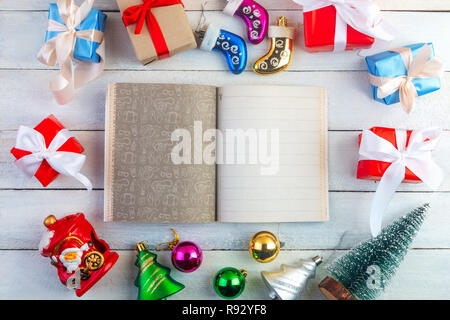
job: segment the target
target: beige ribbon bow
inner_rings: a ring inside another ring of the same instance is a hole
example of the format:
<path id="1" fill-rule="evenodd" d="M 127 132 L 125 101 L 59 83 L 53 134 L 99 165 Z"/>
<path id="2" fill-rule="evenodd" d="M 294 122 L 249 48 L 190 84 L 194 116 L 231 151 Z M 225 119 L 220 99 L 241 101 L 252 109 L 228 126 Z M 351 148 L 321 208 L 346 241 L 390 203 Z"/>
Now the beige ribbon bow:
<path id="1" fill-rule="evenodd" d="M 412 80 L 418 78 L 440 78 L 443 74 L 443 65 L 440 59 L 436 57 L 430 58 L 432 54 L 432 51 L 429 45 L 426 44 L 419 49 L 414 58 L 410 48 L 401 48 L 390 50 L 391 51 L 399 53 L 405 65 L 407 71 L 407 75 L 395 77 L 380 77 L 369 74 L 371 84 L 378 87 L 377 93 L 377 97 L 382 99 L 392 94 L 398 90 L 401 104 L 406 113 L 410 113 L 414 106 L 416 98 L 418 95 Z"/>
<path id="2" fill-rule="evenodd" d="M 75 90 L 79 88 L 98 77 L 104 69 L 105 59 L 105 53 L 103 32 L 94 29 L 77 31 L 76 29 L 89 13 L 93 6 L 94 0 L 86 0 L 79 6 L 75 5 L 74 0 L 58 0 L 57 4 L 59 12 L 64 24 L 58 22 L 53 20 L 49 20 L 47 30 L 52 31 L 60 32 L 57 36 L 47 41 L 38 53 L 38 60 L 44 64 L 53 67 L 58 63 L 60 67 L 60 73 L 50 81 L 50 88 L 59 104 L 66 104 L 72 100 Z M 96 52 L 100 57 L 100 63 L 91 63 L 79 61 L 75 64 L 73 62 L 73 51 L 77 37 L 86 40 L 100 43 Z"/>

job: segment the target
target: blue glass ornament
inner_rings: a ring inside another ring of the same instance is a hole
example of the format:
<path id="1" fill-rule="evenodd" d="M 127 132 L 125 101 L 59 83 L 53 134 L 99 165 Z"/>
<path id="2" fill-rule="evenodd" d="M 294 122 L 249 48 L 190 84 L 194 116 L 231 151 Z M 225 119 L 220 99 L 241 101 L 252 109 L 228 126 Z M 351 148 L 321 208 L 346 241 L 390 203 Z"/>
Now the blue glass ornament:
<path id="1" fill-rule="evenodd" d="M 197 33 L 201 42 L 200 49 L 207 51 L 218 51 L 224 54 L 229 68 L 234 74 L 239 74 L 243 72 L 247 63 L 247 49 L 245 41 L 240 36 L 212 25 L 210 25 L 206 30 L 202 30 Z"/>

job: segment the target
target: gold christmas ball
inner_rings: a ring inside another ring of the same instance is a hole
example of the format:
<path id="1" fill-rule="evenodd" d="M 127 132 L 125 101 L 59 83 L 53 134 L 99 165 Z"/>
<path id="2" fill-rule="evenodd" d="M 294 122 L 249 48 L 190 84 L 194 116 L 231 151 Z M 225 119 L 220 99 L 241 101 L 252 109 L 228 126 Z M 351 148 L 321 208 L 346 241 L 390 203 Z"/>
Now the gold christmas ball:
<path id="1" fill-rule="evenodd" d="M 252 257 L 257 261 L 262 263 L 266 263 L 274 260 L 277 256 L 280 250 L 280 243 L 277 237 L 273 233 L 266 231 L 262 231 L 257 233 L 250 239 L 249 244 L 249 251 Z"/>
<path id="2" fill-rule="evenodd" d="M 54 215 L 50 215 L 46 218 L 45 218 L 44 222 L 43 222 L 46 227 L 48 227 L 54 223 L 55 223 L 57 219 L 56 218 Z"/>

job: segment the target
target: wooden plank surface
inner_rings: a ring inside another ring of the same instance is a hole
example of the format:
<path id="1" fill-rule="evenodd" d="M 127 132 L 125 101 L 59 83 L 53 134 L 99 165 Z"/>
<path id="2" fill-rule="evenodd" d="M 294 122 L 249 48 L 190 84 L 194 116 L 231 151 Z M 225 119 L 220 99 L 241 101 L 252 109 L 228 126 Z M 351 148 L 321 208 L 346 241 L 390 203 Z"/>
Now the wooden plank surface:
<path id="1" fill-rule="evenodd" d="M 108 16 L 106 31 L 106 69 L 117 70 L 227 70 L 226 63 L 223 56 L 216 52 L 208 52 L 197 49 L 188 51 L 143 67 L 135 57 L 128 35 L 118 12 L 110 12 Z M 35 58 L 43 42 L 47 21 L 47 12 L 18 12 L 0 11 L 0 30 L 2 30 L 0 60 L 0 68 L 17 69 L 49 69 L 41 63 Z M 450 30 L 450 20 L 445 12 L 385 12 L 386 19 L 394 22 L 398 31 L 397 39 L 388 45 L 387 49 L 418 42 L 430 42 L 434 44 L 437 55 L 444 57 L 450 56 L 450 47 L 446 38 L 442 36 L 437 30 Z M 353 51 L 338 53 L 331 52 L 311 54 L 305 52 L 304 48 L 302 31 L 297 30 L 298 35 L 294 43 L 293 56 L 289 71 L 324 70 L 367 70 L 364 59 Z M 207 21 L 223 26 L 228 30 L 244 36 L 244 26 L 233 17 L 227 16 L 219 12 L 206 12 Z M 263 43 L 256 46 L 248 45 L 248 69 L 260 57 L 266 54 L 269 47 L 267 38 Z M 270 16 L 273 23 L 280 14 L 285 15 L 294 26 L 300 23 L 301 15 L 294 11 L 278 11 Z M 196 29 L 200 16 L 200 12 L 188 12 L 188 17 L 192 28 Z M 423 25 L 432 25 L 434 28 L 424 28 Z M 418 20 L 422 23 L 411 23 Z M 447 63 L 445 69 L 450 70 Z M 254 78 L 261 77 L 255 74 Z"/>
<path id="2" fill-rule="evenodd" d="M 247 268 L 250 274 L 247 288 L 241 299 L 268 299 L 259 275 L 260 270 L 276 271 L 281 263 L 294 263 L 297 259 L 322 254 L 328 262 L 334 248 L 348 249 L 369 237 L 368 213 L 377 183 L 355 179 L 357 156 L 357 135 L 360 130 L 376 125 L 414 129 L 430 126 L 439 126 L 447 130 L 435 155 L 446 170 L 450 171 L 450 73 L 446 72 L 440 91 L 419 98 L 414 112 L 408 117 L 398 105 L 386 106 L 374 101 L 370 95 L 366 67 L 363 59 L 356 52 L 309 54 L 304 51 L 302 30 L 297 29 L 293 62 L 288 71 L 271 77 L 261 77 L 248 70 L 238 77 L 229 73 L 221 55 L 194 50 L 143 67 L 136 60 L 114 0 L 96 0 L 95 6 L 109 14 L 106 36 L 107 70 L 98 79 L 79 91 L 73 102 L 66 106 L 56 106 L 48 89 L 48 81 L 57 73 L 36 61 L 36 56 L 44 37 L 49 0 L 0 0 L 0 111 L 0 244 L 0 272 L 8 275 L 0 284 L 0 298 L 53 299 L 71 299 L 76 297 L 60 284 L 54 268 L 35 250 L 43 230 L 42 219 L 49 214 L 60 216 L 80 211 L 84 212 L 100 234 L 121 256 L 118 263 L 106 277 L 86 295 L 83 299 L 136 299 L 136 289 L 132 284 L 136 273 L 132 248 L 136 241 L 147 239 L 152 245 L 171 239 L 169 228 L 173 226 L 184 240 L 195 240 L 205 251 L 205 262 L 197 272 L 187 275 L 172 270 L 173 277 L 187 285 L 186 289 L 172 298 L 177 299 L 217 299 L 209 286 L 211 276 L 221 267 L 228 265 Z M 230 84 L 303 85 L 323 86 L 328 89 L 330 220 L 326 223 L 221 224 L 175 224 L 103 223 L 103 185 L 104 109 L 106 86 L 108 82 L 156 82 L 210 84 L 218 86 Z M 446 269 L 450 261 L 450 236 L 449 231 L 450 182 L 448 176 L 438 193 L 432 193 L 425 185 L 402 185 L 394 197 L 384 218 L 384 224 L 426 202 L 431 202 L 432 211 L 414 243 L 391 288 L 382 298 L 389 299 L 449 299 L 450 277 Z M 53 112 L 77 137 L 86 148 L 87 162 L 82 171 L 91 178 L 97 189 L 89 193 L 77 182 L 67 177 L 60 177 L 47 189 L 41 188 L 38 182 L 26 179 L 12 163 L 13 157 L 9 154 L 19 125 L 33 126 Z M 450 27 L 450 2 L 446 0 L 376 0 L 383 11 L 384 17 L 395 24 L 399 31 L 398 37 L 390 47 L 419 42 L 433 42 L 438 56 L 450 57 L 450 44 L 443 35 Z M 246 250 L 248 239 L 254 233 L 264 229 L 275 232 L 285 244 L 279 258 L 268 265 L 254 263 Z M 209 0 L 206 15 L 208 23 L 213 21 L 233 32 L 244 35 L 242 22 L 221 13 L 226 0 Z M 302 21 L 300 7 L 289 0 L 258 0 L 268 9 L 272 20 L 283 13 L 296 26 Z M 201 0 L 184 0 L 191 26 L 195 28 L 200 16 Z M 316 286 L 325 274 L 324 268 L 320 268 L 317 278 L 310 283 L 304 299 L 323 299 Z M 249 47 L 249 65 L 268 50 L 267 39 L 263 44 Z M 159 254 L 159 262 L 170 266 L 168 253 Z M 450 71 L 450 65 L 446 62 L 445 69 Z M 345 251 L 339 250 L 334 256 Z"/>
<path id="3" fill-rule="evenodd" d="M 221 267 L 232 266 L 239 268 L 245 268 L 248 272 L 246 287 L 243 293 L 237 300 L 245 299 L 264 300 L 269 299 L 265 286 L 260 277 L 260 271 L 278 271 L 280 264 L 295 264 L 301 259 L 309 259 L 317 255 L 322 255 L 325 261 L 318 269 L 315 279 L 310 280 L 302 299 L 324 299 L 317 286 L 327 273 L 325 268 L 328 263 L 345 252 L 337 251 L 334 255 L 332 251 L 305 250 L 301 251 L 282 251 L 277 259 L 272 262 L 265 264 L 254 262 L 247 251 L 204 251 L 204 262 L 198 270 L 192 273 L 184 274 L 172 269 L 171 276 L 187 287 L 169 299 L 185 299 L 208 300 L 219 299 L 210 286 L 210 279 Z M 5 275 L 0 286 L 0 298 L 21 299 L 77 299 L 74 293 L 70 291 L 62 285 L 57 277 L 56 270 L 50 263 L 48 258 L 41 257 L 37 251 L 8 251 L 0 251 L 0 271 Z M 446 285 L 436 285 L 450 282 L 450 273 L 444 271 L 450 263 L 450 250 L 412 250 L 406 257 L 389 287 L 381 298 L 386 299 L 431 299 L 436 296 L 442 299 L 450 299 L 450 291 Z M 136 299 L 138 289 L 133 285 L 137 270 L 133 264 L 135 260 L 135 254 L 131 251 L 120 251 L 118 263 L 81 299 Z M 170 257 L 168 252 L 158 254 L 159 263 L 170 266 Z"/>
<path id="4" fill-rule="evenodd" d="M 330 131 L 328 135 L 329 143 L 329 190 L 336 191 L 376 191 L 377 182 L 355 179 L 358 159 L 358 131 Z M 7 189 L 19 189 L 40 188 L 40 184 L 34 178 L 28 179 L 13 163 L 14 157 L 8 152 L 14 145 L 17 131 L 5 131 L 0 133 L 0 188 Z M 87 156 L 82 172 L 92 181 L 94 188 L 103 188 L 104 178 L 103 172 L 104 162 L 104 131 L 78 131 L 74 134 L 85 148 Z M 450 131 L 445 131 L 442 136 L 439 146 L 433 156 L 446 172 L 450 172 L 450 164 L 448 160 L 450 156 Z M 60 176 L 48 187 L 52 189 L 79 189 L 84 187 L 78 181 L 67 176 Z M 402 184 L 398 190 L 403 191 L 432 191 L 426 184 Z M 447 177 L 438 190 L 450 192 L 450 176 Z M 290 148 L 296 148 L 294 143 Z"/>
<path id="5" fill-rule="evenodd" d="M 403 11 L 407 10 L 414 11 L 450 11 L 450 5 L 447 0 L 374 0 L 382 10 L 396 10 Z M 48 4 L 56 0 L 19 0 L 2 0 L 0 3 L 0 10 L 48 10 Z M 277 9 L 292 10 L 300 10 L 301 6 L 298 5 L 291 0 L 258 0 L 259 3 L 269 10 Z M 113 0 L 96 0 L 94 6 L 101 10 L 118 10 L 117 3 Z M 207 0 L 206 10 L 222 10 L 226 4 L 226 0 Z M 201 10 L 201 0 L 184 0 L 183 2 L 187 11 L 196 10 Z"/>
<path id="6" fill-rule="evenodd" d="M 61 190 L 57 191 L 37 190 L 20 191 L 16 190 L 1 190 L 0 195 L 0 217 L 2 222 L 0 226 L 0 250 L 9 249 L 36 249 L 44 229 L 42 222 L 45 217 L 51 214 L 59 217 L 78 212 L 83 212 L 96 229 L 98 234 L 108 242 L 114 249 L 132 249 L 136 242 L 147 239 L 151 245 L 155 246 L 159 243 L 171 240 L 170 228 L 174 227 L 182 240 L 193 240 L 206 250 L 246 250 L 250 236 L 261 230 L 269 230 L 277 235 L 284 244 L 283 249 L 348 249 L 369 237 L 369 211 L 374 192 L 330 192 L 330 221 L 323 223 L 211 223 L 203 224 L 162 224 L 119 222 L 103 223 L 103 192 L 99 190 L 93 192 Z M 386 224 L 405 214 L 415 207 L 430 202 L 431 212 L 413 245 L 414 248 L 450 248 L 448 236 L 448 226 L 450 222 L 450 216 L 447 209 L 450 205 L 449 193 L 409 193 L 397 192 L 382 221 Z"/>
<path id="7" fill-rule="evenodd" d="M 197 71 L 106 71 L 96 80 L 78 91 L 73 101 L 65 106 L 57 105 L 48 89 L 48 83 L 52 77 L 56 75 L 56 71 L 34 70 L 0 70 L 0 109 L 4 112 L 0 118 L 0 130 L 16 130 L 21 125 L 34 126 L 45 116 L 52 113 L 71 130 L 104 130 L 104 109 L 107 83 L 112 82 L 147 82 L 200 84 L 220 86 L 228 84 L 239 85 L 257 84 L 262 85 L 299 85 L 322 86 L 328 89 L 328 125 L 330 130 L 360 130 L 376 126 L 396 127 L 412 129 L 435 126 L 450 130 L 450 73 L 446 73 L 442 81 L 442 88 L 434 93 L 418 98 L 413 112 L 409 115 L 404 112 L 399 104 L 387 106 L 372 99 L 367 72 L 285 72 L 269 77 L 261 77 L 249 71 L 237 77 L 229 72 Z"/>

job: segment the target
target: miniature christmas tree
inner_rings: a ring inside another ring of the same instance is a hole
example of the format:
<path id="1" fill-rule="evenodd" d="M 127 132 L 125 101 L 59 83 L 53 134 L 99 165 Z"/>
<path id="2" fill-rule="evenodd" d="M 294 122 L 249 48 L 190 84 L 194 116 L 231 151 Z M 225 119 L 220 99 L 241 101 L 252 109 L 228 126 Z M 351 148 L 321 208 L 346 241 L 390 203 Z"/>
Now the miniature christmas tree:
<path id="1" fill-rule="evenodd" d="M 139 289 L 138 296 L 138 300 L 157 300 L 164 299 L 169 296 L 176 293 L 184 288 L 184 285 L 176 281 L 170 277 L 170 269 L 156 262 L 157 255 L 150 252 L 147 245 L 140 241 L 137 245 L 137 259 L 135 264 L 139 269 L 138 275 L 135 284 Z"/>
<path id="2" fill-rule="evenodd" d="M 358 299 L 365 300 L 376 299 L 379 294 L 384 291 L 389 281 L 395 273 L 397 268 L 407 253 L 409 247 L 416 234 L 420 228 L 426 216 L 429 205 L 425 204 L 397 220 L 390 225 L 384 228 L 380 234 L 376 237 L 363 242 L 343 256 L 337 259 L 327 268 L 331 275 L 327 277 L 319 284 L 320 291 L 329 299 L 350 300 Z"/>

